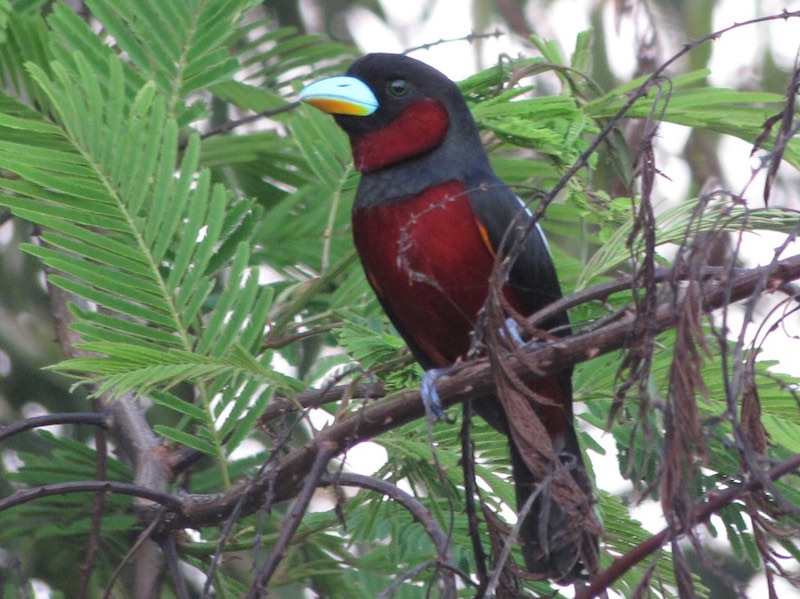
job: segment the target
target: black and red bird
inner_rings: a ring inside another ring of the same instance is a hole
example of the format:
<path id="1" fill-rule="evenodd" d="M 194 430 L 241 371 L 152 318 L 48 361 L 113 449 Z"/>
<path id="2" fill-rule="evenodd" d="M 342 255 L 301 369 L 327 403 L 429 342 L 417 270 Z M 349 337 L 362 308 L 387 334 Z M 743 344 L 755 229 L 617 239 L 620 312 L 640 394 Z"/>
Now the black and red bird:
<path id="1" fill-rule="evenodd" d="M 439 71 L 410 57 L 392 54 L 370 54 L 356 61 L 343 77 L 333 77 L 312 83 L 300 93 L 301 100 L 331 114 L 350 138 L 355 166 L 362 174 L 352 213 L 353 238 L 366 276 L 389 317 L 421 365 L 427 370 L 446 367 L 468 354 L 479 312 L 488 298 L 490 276 L 496 255 L 514 243 L 523 243 L 503 293 L 518 312 L 528 315 L 563 296 L 544 234 L 516 195 L 495 175 L 481 143 L 479 131 L 457 86 Z M 557 464 L 545 465 L 551 471 L 566 465 L 583 503 L 578 512 L 590 513 L 591 484 L 585 470 L 573 424 L 571 368 L 557 375 L 538 380 L 532 388 L 542 401 L 529 400 L 526 413 L 507 417 L 495 396 L 476 400 L 474 409 L 496 429 L 508 435 L 518 506 L 522 506 L 544 477 L 540 466 L 538 476 L 511 433 L 509 419 L 539 419 L 550 438 Z M 558 503 L 544 485 L 520 530 L 526 567 L 533 573 L 566 583 L 582 575 L 596 550 L 596 537 L 578 526 L 571 507 Z M 568 315 L 561 313 L 542 326 L 561 335 L 569 331 Z"/>

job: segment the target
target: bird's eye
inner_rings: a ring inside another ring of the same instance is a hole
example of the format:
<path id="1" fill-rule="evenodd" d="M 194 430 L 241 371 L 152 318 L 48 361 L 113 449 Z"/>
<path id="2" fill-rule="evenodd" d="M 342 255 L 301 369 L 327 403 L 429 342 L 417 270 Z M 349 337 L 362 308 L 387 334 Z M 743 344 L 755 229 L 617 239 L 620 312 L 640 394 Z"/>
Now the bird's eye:
<path id="1" fill-rule="evenodd" d="M 410 90 L 410 85 L 406 80 L 402 79 L 396 79 L 389 82 L 388 86 L 388 92 L 393 96 L 398 98 L 407 95 Z"/>

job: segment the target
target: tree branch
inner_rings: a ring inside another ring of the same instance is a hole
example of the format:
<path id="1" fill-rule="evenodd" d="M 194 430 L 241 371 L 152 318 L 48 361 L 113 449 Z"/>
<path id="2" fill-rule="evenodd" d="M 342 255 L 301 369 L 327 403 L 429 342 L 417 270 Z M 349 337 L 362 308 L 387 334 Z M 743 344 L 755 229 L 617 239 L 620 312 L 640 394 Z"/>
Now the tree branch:
<path id="1" fill-rule="evenodd" d="M 158 588 L 164 571 L 163 564 L 153 559 L 157 557 L 154 551 L 148 550 L 146 546 L 155 544 L 150 537 L 157 528 L 165 512 L 163 505 L 154 515 L 151 521 L 146 528 L 142 530 L 126 554 L 113 571 L 106 585 L 102 599 L 110 599 L 113 588 L 126 565 L 133 561 L 137 569 L 144 567 L 137 564 L 140 560 L 133 560 L 137 553 L 144 552 L 144 560 L 151 565 L 152 571 L 141 580 L 137 579 L 136 595 L 154 595 L 158 592 Z M 140 591 L 139 586 L 143 587 Z"/>
<path id="2" fill-rule="evenodd" d="M 396 397 L 365 408 L 318 433 L 311 441 L 293 451 L 276 466 L 276 471 L 263 475 L 226 493 L 206 495 L 187 495 L 178 512 L 167 515 L 165 526 L 169 528 L 198 527 L 218 524 L 243 500 L 243 514 L 253 513 L 263 502 L 264 493 L 269 489 L 274 501 L 286 500 L 296 495 L 322 447 L 331 448 L 334 456 L 366 440 L 425 415 L 419 391 L 408 391 Z M 626 313 L 617 320 L 604 326 L 547 342 L 531 344 L 503 358 L 509 370 L 526 383 L 576 364 L 625 347 L 632 333 L 635 321 L 634 313 Z M 800 278 L 800 255 L 768 265 L 711 278 L 703 283 L 700 293 L 701 307 L 706 313 L 747 297 L 760 286 L 771 292 L 788 282 Z M 444 406 L 448 407 L 472 398 L 483 396 L 494 392 L 494 383 L 488 357 L 454 365 L 448 374 L 438 380 L 437 389 Z M 653 332 L 658 333 L 674 327 L 683 307 L 683 299 L 677 298 L 658 305 L 653 317 Z"/>
<path id="3" fill-rule="evenodd" d="M 259 419 L 259 426 L 266 427 L 270 421 L 301 409 L 317 408 L 325 404 L 342 400 L 345 395 L 366 399 L 380 399 L 387 395 L 380 380 L 372 382 L 353 387 L 348 384 L 333 386 L 327 386 L 321 389 L 309 389 L 299 393 L 292 398 L 278 397 L 266 408 Z M 548 305 L 526 318 L 527 328 L 538 328 L 554 315 L 592 301 L 606 301 L 610 295 L 631 289 L 638 275 L 624 275 L 570 294 Z M 746 269 L 710 266 L 700 269 L 699 278 L 704 281 L 717 277 L 747 273 Z M 653 275 L 656 283 L 686 280 L 686 275 L 677 273 L 671 268 L 657 268 Z M 601 323 L 593 323 L 592 328 L 597 328 L 624 316 L 627 310 L 622 310 Z M 789 295 L 797 291 L 794 287 L 787 283 L 782 286 L 781 291 Z"/>
<path id="4" fill-rule="evenodd" d="M 80 567 L 81 577 L 78 592 L 79 599 L 86 599 L 89 595 L 89 591 L 92 574 L 95 568 L 97 555 L 101 544 L 102 522 L 106 497 L 102 491 L 95 494 L 92 507 L 90 511 L 91 525 L 91 530 L 86 549 L 84 560 Z M 95 430 L 95 444 L 97 455 L 96 472 L 95 479 L 104 481 L 107 477 L 107 455 L 108 449 L 105 429 L 98 426 Z M 92 414 L 101 414 L 96 400 L 93 401 L 98 411 Z"/>
<path id="5" fill-rule="evenodd" d="M 391 483 L 373 477 L 351 473 L 338 473 L 324 477 L 320 484 L 353 486 L 374 491 L 386 496 L 406 509 L 423 527 L 433 542 L 436 549 L 438 563 L 441 567 L 443 585 L 440 596 L 447 599 L 456 598 L 456 587 L 454 574 L 455 566 L 452 561 L 449 535 L 445 532 L 427 508 L 413 496 Z M 464 574 L 464 580 L 471 584 L 469 578 Z"/>
<path id="6" fill-rule="evenodd" d="M 664 545 L 665 543 L 686 533 L 688 528 L 679 526 L 674 528 L 667 527 L 645 540 L 628 553 L 616 559 L 611 566 L 592 579 L 591 583 L 583 589 L 576 595 L 575 599 L 591 599 L 600 595 L 605 591 L 628 570 Z M 752 479 L 739 485 L 711 495 L 708 501 L 697 510 L 693 518 L 693 525 L 704 523 L 713 515 L 748 493 L 759 490 L 763 488 L 762 482 L 756 479 Z M 800 454 L 796 454 L 768 471 L 767 477 L 773 481 L 800 470 Z"/>
<path id="7" fill-rule="evenodd" d="M 263 502 L 264 495 L 269 488 L 274 501 L 286 500 L 297 494 L 323 447 L 326 454 L 336 455 L 363 441 L 423 416 L 424 410 L 419 391 L 408 391 L 395 398 L 367 407 L 320 432 L 311 441 L 291 452 L 276 468 L 226 493 L 178 497 L 155 490 L 147 464 L 155 463 L 161 469 L 162 460 L 145 458 L 134 470 L 141 485 L 99 481 L 51 485 L 20 492 L 0 502 L 0 511 L 40 497 L 73 492 L 118 492 L 143 498 L 169 508 L 171 512 L 165 515 L 164 528 L 170 529 L 216 525 L 225 519 L 240 501 L 243 515 L 253 513 Z M 633 330 L 634 316 L 629 313 L 606 325 L 542 344 L 532 344 L 505 358 L 509 369 L 526 382 L 556 373 L 562 369 L 624 347 Z M 733 272 L 727 279 L 723 274 L 705 281 L 701 295 L 702 309 L 708 312 L 747 297 L 757 288 L 762 287 L 769 291 L 780 289 L 787 283 L 800 278 L 800 255 L 761 267 Z M 488 357 L 454 365 L 448 374 L 440 378 L 436 386 L 445 407 L 494 392 L 494 384 Z M 658 306 L 654 316 L 654 330 L 659 333 L 674 326 L 682 308 L 682 299 L 666 301 Z M 126 453 L 143 456 L 159 451 L 154 435 L 147 444 L 135 443 Z M 151 436 L 152 432 L 147 425 L 144 435 L 128 430 L 118 438 L 122 443 Z M 111 405 L 124 413 L 129 410 L 141 415 L 141 410 L 129 401 L 118 401 Z M 115 425 L 121 420 L 133 425 L 140 419 L 124 416 L 118 420 L 115 414 Z"/>
<path id="8" fill-rule="evenodd" d="M 116 442 L 122 458 L 126 460 L 133 466 L 135 487 L 139 484 L 161 497 L 168 488 L 171 474 L 168 467 L 168 456 L 146 419 L 144 411 L 134 393 L 127 393 L 115 401 L 109 401 L 103 396 L 96 398 L 94 405 L 98 410 L 104 409 L 103 418 L 110 416 L 109 429 Z M 78 348 L 82 338 L 71 326 L 73 316 L 69 308 L 70 302 L 85 307 L 85 301 L 52 284 L 48 282 L 47 288 L 57 339 L 66 358 L 84 357 L 88 353 Z M 161 582 L 160 568 L 152 568 L 158 561 L 157 548 L 154 543 L 143 542 L 141 550 L 136 553 L 134 565 L 138 583 L 134 591 L 135 599 L 153 599 L 158 596 Z M 143 501 L 143 494 L 133 494 L 135 507 L 140 517 L 146 518 L 152 505 L 149 501 Z M 53 270 L 46 266 L 45 271 L 48 276 Z"/>
<path id="9" fill-rule="evenodd" d="M 67 482 L 41 486 L 26 490 L 22 490 L 0 500 L 0 512 L 37 499 L 53 496 L 60 496 L 77 493 L 103 493 L 129 495 L 133 497 L 137 497 L 165 507 L 171 510 L 181 510 L 183 505 L 182 499 L 172 494 L 160 492 L 140 485 L 114 481 L 79 481 L 77 482 Z"/>
<path id="10" fill-rule="evenodd" d="M 17 421 L 4 427 L 0 428 L 0 443 L 4 442 L 13 435 L 40 427 L 65 424 L 87 424 L 97 426 L 103 429 L 107 430 L 111 428 L 111 415 L 109 411 L 101 412 L 59 413 L 46 414 Z"/>
<path id="11" fill-rule="evenodd" d="M 334 446 L 323 444 L 316 453 L 314 461 L 305 477 L 305 481 L 291 510 L 283 521 L 280 533 L 265 562 L 256 575 L 246 598 L 251 599 L 257 599 L 266 593 L 266 587 L 277 569 L 280 562 L 286 554 L 289 545 L 307 509 L 314 491 L 318 486 L 327 466 L 328 462 L 334 454 Z"/>

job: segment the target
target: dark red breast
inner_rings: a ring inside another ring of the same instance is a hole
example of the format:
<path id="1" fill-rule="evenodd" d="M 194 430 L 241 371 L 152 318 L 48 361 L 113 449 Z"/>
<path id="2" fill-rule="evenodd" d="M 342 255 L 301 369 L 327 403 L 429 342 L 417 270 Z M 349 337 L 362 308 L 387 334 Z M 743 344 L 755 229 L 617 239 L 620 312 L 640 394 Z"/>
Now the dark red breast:
<path id="1" fill-rule="evenodd" d="M 427 367 L 444 367 L 465 356 L 470 347 L 470 336 L 477 322 L 477 316 L 486 300 L 495 255 L 485 229 L 473 212 L 465 186 L 456 180 L 432 186 L 414 197 L 354 209 L 352 222 L 355 245 L 368 279 L 394 323 Z M 566 415 L 562 407 L 563 391 L 556 376 L 537 380 L 534 390 L 554 403 L 534 405 L 552 438 L 561 435 L 566 424 Z M 506 287 L 506 298 L 519 310 L 514 294 Z"/>
<path id="2" fill-rule="evenodd" d="M 485 300 L 494 257 L 485 235 L 474 215 L 464 185 L 456 180 L 434 186 L 412 198 L 355 209 L 353 213 L 353 231 L 355 244 L 369 281 L 398 327 L 434 366 L 446 366 L 465 355 L 471 345 L 469 336 L 475 325 L 477 315 Z"/>

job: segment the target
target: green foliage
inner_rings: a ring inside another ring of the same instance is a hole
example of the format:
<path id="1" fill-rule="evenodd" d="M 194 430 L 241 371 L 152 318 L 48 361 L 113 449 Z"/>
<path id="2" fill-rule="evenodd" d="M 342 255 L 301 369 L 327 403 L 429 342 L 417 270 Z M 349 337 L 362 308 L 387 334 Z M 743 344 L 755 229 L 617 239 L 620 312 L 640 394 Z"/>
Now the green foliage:
<path id="1" fill-rule="evenodd" d="M 418 385 L 421 379 L 421 368 L 415 363 L 409 364 L 409 357 L 403 341 L 400 337 L 380 330 L 384 328 L 382 320 L 378 320 L 372 328 L 365 326 L 351 320 L 345 320 L 337 333 L 338 341 L 352 359 L 357 361 L 366 370 L 384 377 L 387 390 L 401 390 Z M 403 362 L 407 363 L 406 367 L 401 366 Z"/>
<path id="2" fill-rule="evenodd" d="M 350 239 L 349 216 L 357 180 L 347 139 L 327 116 L 305 107 L 289 109 L 294 91 L 305 79 L 339 71 L 354 54 L 351 48 L 271 23 L 253 0 L 213 0 L 158 3 L 151 0 L 86 2 L 97 27 L 60 2 L 43 18 L 40 3 L 0 2 L 0 204 L 37 229 L 22 248 L 40 262 L 50 285 L 71 293 L 72 331 L 81 337 L 76 353 L 49 369 L 110 400 L 131 392 L 150 397 L 150 424 L 171 448 L 194 448 L 204 456 L 181 484 L 191 492 L 221 492 L 259 471 L 276 439 L 256 430 L 255 422 L 272 399 L 316 387 L 329 373 L 354 364 L 381 378 L 390 393 L 418 385 L 420 372 L 384 317 L 357 264 Z M 604 92 L 588 77 L 589 33 L 581 35 L 569 64 L 554 44 L 535 39 L 543 58 L 503 61 L 460 84 L 482 129 L 491 133 L 492 159 L 500 176 L 525 193 L 553 185 L 581 155 L 642 80 Z M 340 519 L 333 509 L 307 514 L 274 584 L 290 596 L 310 587 L 327 596 L 375 596 L 407 571 L 436 557 L 428 536 L 396 502 L 361 491 L 343 502 Z M 628 162 L 620 147 L 610 143 L 599 147 L 544 220 L 565 290 L 582 289 L 628 267 L 643 246 L 628 243 L 639 201 L 592 189 L 594 172 L 608 156 L 618 165 Z M 434 429 L 435 463 L 426 422 L 413 422 L 374 439 L 391 456 L 375 476 L 407 487 L 453 535 L 453 554 L 459 569 L 475 571 L 465 520 L 459 428 L 442 424 Z M 652 117 L 753 141 L 785 100 L 780 95 L 700 87 L 708 72 L 697 71 L 655 87 L 632 107 L 631 117 Z M 71 495 L 36 501 L 0 513 L 0 540 L 29 559 L 35 548 L 25 540 L 80 543 L 91 533 L 90 496 Z M 76 437 L 38 433 L 34 444 L 19 451 L 20 470 L 6 477 L 3 490 L 96 478 L 96 452 Z M 700 200 L 692 198 L 658 214 L 656 234 L 659 246 L 681 242 L 691 224 L 691 234 L 742 229 L 790 232 L 797 222 L 780 211 L 747 212 L 721 199 L 694 220 Z M 640 490 L 651 491 L 664 441 L 657 413 L 650 414 L 653 437 L 630 429 L 640 416 L 630 405 L 610 427 L 621 471 Z M 251 516 L 236 523 L 225 550 L 247 552 L 245 567 L 224 559 L 213 584 L 220 597 L 239 597 L 250 583 L 252 550 L 274 543 L 283 513 L 279 505 L 272 514 Z M 788 376 L 780 387 L 765 364 L 760 364 L 762 418 L 777 457 L 799 452 L 797 404 L 784 390 L 798 383 Z M 497 513 L 514 504 L 505 439 L 480 420 L 473 427 L 484 499 Z M 621 357 L 614 354 L 579 365 L 575 375 L 576 398 L 588 407 L 581 420 L 605 428 Z M 631 515 L 628 500 L 600 491 L 597 506 L 607 532 L 605 564 L 649 535 Z M 125 497 L 107 496 L 102 520 L 103 574 L 117 565 L 138 528 Z M 723 420 L 713 427 L 707 466 L 697 481 L 696 498 L 713 491 L 740 467 L 724 446 L 731 427 Z M 760 556 L 740 503 L 723 510 L 713 532 L 726 535 L 737 557 L 757 564 Z M 725 412 L 721 357 L 715 353 L 703 370 L 710 400 L 697 405 L 709 420 Z M 212 526 L 179 547 L 182 557 L 207 571 L 221 534 Z M 675 338 L 665 333 L 653 358 L 651 387 L 655 397 L 666 397 Z M 560 96 L 540 97 L 534 82 L 506 88 L 514 69 L 555 72 L 565 91 Z M 202 136 L 203 131 L 238 115 L 236 110 L 275 111 L 263 127 L 242 127 L 230 134 Z M 625 292 L 607 301 L 583 306 L 573 312 L 574 322 L 589 322 L 632 300 Z M 426 597 L 430 568 L 397 589 L 396 597 Z M 636 566 L 613 588 L 628 597 L 644 575 L 647 563 Z M 665 552 L 655 569 L 669 596 L 674 577 Z M 107 478 L 130 482 L 132 471 L 109 456 Z M 360 403 L 329 408 L 334 418 L 352 417 Z M 800 146 L 792 139 L 785 158 L 800 166 Z M 303 443 L 314 431 L 299 426 L 289 445 Z M 784 497 L 800 505 L 798 490 L 779 482 Z M 58 588 L 59 578 L 28 571 Z M 75 551 L 69 567 L 78 572 L 81 551 Z M 591 454 L 603 451 L 584 435 Z"/>
<path id="3" fill-rule="evenodd" d="M 722 88 L 697 87 L 696 83 L 709 75 L 707 69 L 686 74 L 653 86 L 647 96 L 635 103 L 629 112 L 630 116 L 642 118 L 660 117 L 668 122 L 715 131 L 740 138 L 748 142 L 753 142 L 759 137 L 767 120 L 781 110 L 786 98 L 780 94 L 764 92 L 751 92 Z M 613 116 L 628 99 L 625 95 L 643 84 L 647 77 L 642 77 L 591 102 L 586 108 L 587 114 L 596 118 Z M 785 159 L 796 167 L 800 166 L 800 141 L 795 138 L 789 141 Z M 772 147 L 769 140 L 765 147 Z"/>
<path id="4" fill-rule="evenodd" d="M 0 540 L 7 547 L 19 547 L 19 539 L 29 539 L 39 544 L 53 543 L 80 546 L 90 533 L 92 525 L 86 499 L 76 500 L 77 495 L 62 495 L 50 497 L 18 506 L 12 513 L 3 513 Z M 37 440 L 35 452 L 21 452 L 19 456 L 26 466 L 20 472 L 7 474 L 9 481 L 30 487 L 75 481 L 90 480 L 95 478 L 97 456 L 93 449 L 75 440 L 42 431 L 36 434 Z M 101 521 L 104 532 L 103 540 L 106 551 L 102 558 L 104 567 L 112 566 L 127 550 L 127 541 L 130 531 L 136 527 L 136 517 L 127 510 L 130 499 L 119 495 L 110 495 L 104 498 L 105 506 Z M 131 481 L 131 471 L 117 460 L 109 459 L 106 476 L 108 480 Z"/>

